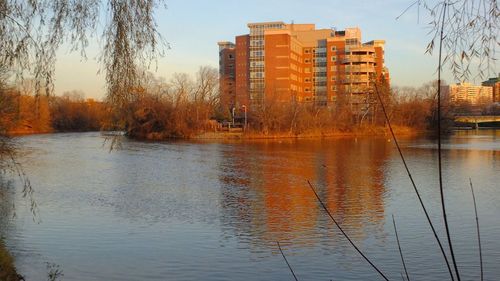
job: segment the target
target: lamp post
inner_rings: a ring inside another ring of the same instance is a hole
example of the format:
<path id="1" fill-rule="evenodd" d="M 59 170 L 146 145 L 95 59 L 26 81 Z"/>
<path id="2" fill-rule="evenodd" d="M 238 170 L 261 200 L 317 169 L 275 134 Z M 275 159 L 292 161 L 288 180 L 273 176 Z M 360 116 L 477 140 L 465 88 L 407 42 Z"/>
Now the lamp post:
<path id="1" fill-rule="evenodd" d="M 234 122 L 235 112 L 235 107 L 233 107 L 232 110 L 232 122 L 233 128 L 235 125 L 235 120 Z"/>
<path id="2" fill-rule="evenodd" d="M 244 131 L 246 131 L 247 123 L 247 109 L 246 105 L 242 105 L 242 106 L 244 110 Z"/>

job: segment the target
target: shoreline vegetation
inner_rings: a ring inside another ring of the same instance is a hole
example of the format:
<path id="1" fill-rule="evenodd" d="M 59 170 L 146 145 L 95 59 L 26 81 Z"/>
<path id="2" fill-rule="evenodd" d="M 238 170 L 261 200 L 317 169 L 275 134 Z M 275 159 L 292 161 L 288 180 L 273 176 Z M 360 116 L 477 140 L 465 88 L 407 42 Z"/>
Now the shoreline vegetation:
<path id="1" fill-rule="evenodd" d="M 0 280 L 5 281 L 15 281 L 24 280 L 17 272 L 17 271 L 14 264 L 14 259 L 9 252 L 5 246 L 2 239 L 0 239 Z"/>
<path id="2" fill-rule="evenodd" d="M 363 99 L 344 93 L 339 93 L 336 101 L 328 106 L 319 106 L 313 103 L 285 102 L 270 96 L 254 107 L 230 106 L 228 100 L 220 93 L 218 72 L 215 68 L 204 66 L 193 77 L 187 74 L 177 73 L 167 80 L 147 72 L 142 78 L 140 86 L 130 89 L 127 100 L 117 104 L 110 100 L 100 101 L 84 98 L 85 94 L 78 91 L 67 92 L 60 96 L 38 94 L 28 91 L 29 87 L 4 84 L 2 88 L 2 97 L 0 101 L 0 134 L 19 135 L 59 132 L 112 131 L 124 131 L 126 136 L 133 139 L 157 141 L 172 139 L 248 139 L 317 138 L 344 136 L 375 135 L 388 135 L 385 119 L 378 100 L 374 94 L 367 94 Z M 431 131 L 436 117 L 435 108 L 437 83 L 430 82 L 417 88 L 407 87 L 401 88 L 380 84 L 381 97 L 385 105 L 392 124 L 399 128 L 397 134 L 410 135 Z"/>
<path id="3" fill-rule="evenodd" d="M 236 132 L 225 131 L 219 132 L 207 132 L 197 135 L 192 138 L 194 140 L 271 140 L 294 139 L 323 139 L 349 137 L 382 137 L 390 136 L 390 133 L 387 127 L 381 126 L 373 127 L 362 127 L 347 131 L 333 130 L 313 130 L 297 134 L 288 132 L 274 133 L 265 133 L 258 131 Z M 397 126 L 394 130 L 399 136 L 409 137 L 426 134 L 428 132 L 424 130 L 418 130 L 413 128 L 401 126 Z"/>
<path id="4" fill-rule="evenodd" d="M 336 101 L 326 106 L 319 106 L 313 103 L 286 102 L 268 97 L 257 106 L 247 108 L 242 106 L 230 106 L 228 100 L 220 92 L 218 71 L 213 67 L 201 66 L 195 76 L 179 73 L 173 75 L 169 80 L 146 73 L 141 78 L 140 86 L 130 89 L 127 100 L 117 105 L 110 100 L 98 101 L 91 99 L 85 99 L 85 93 L 78 91 L 67 92 L 60 96 L 38 94 L 21 85 L 12 85 L 2 82 L 2 96 L 0 100 L 0 135 L 21 135 L 62 132 L 111 131 L 123 131 L 128 138 L 155 141 L 174 139 L 273 139 L 296 138 L 322 138 L 344 136 L 385 136 L 389 134 L 380 103 L 373 93 L 369 93 L 361 99 L 345 93 L 339 93 Z M 432 132 L 436 117 L 435 111 L 437 83 L 433 81 L 418 87 L 390 87 L 382 83 L 378 87 L 392 124 L 397 130 L 398 135 L 414 135 Z M 453 122 L 447 114 L 453 110 L 446 104 L 444 111 L 443 123 L 445 128 L 451 126 Z"/>
<path id="5" fill-rule="evenodd" d="M 265 133 L 258 131 L 254 131 L 250 130 L 246 132 L 241 130 L 221 131 L 207 131 L 188 137 L 164 137 L 159 133 L 146 136 L 142 138 L 135 138 L 139 140 L 158 141 L 173 139 L 202 140 L 257 140 L 264 139 L 268 140 L 293 139 L 320 139 L 344 137 L 373 137 L 390 136 L 389 128 L 382 126 L 373 127 L 363 127 L 345 131 L 335 130 L 313 130 L 308 132 L 298 133 L 283 132 L 279 133 Z M 111 133 L 112 131 L 95 130 L 77 131 L 61 131 L 49 130 L 45 131 L 23 130 L 10 131 L 6 134 L 10 137 L 17 137 L 33 135 L 82 132 L 100 132 L 107 135 L 116 135 Z M 408 137 L 429 134 L 428 130 L 420 130 L 409 127 L 401 126 L 396 126 L 394 129 L 397 134 L 403 137 Z"/>

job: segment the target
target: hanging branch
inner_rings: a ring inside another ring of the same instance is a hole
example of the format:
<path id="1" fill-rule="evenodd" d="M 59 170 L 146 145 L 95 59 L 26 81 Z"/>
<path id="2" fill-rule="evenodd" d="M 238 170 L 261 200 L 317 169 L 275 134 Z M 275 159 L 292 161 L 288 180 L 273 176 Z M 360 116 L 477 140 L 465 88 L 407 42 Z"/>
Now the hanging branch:
<path id="1" fill-rule="evenodd" d="M 393 224 L 394 228 L 399 251 L 402 263 L 406 276 L 407 280 L 410 281 L 409 275 L 407 270 L 405 261 L 403 255 L 402 250 L 400 244 L 398 233 L 395 220 L 394 217 L 394 215 L 392 215 Z M 403 279 L 404 281 L 404 278 Z"/>
<path id="2" fill-rule="evenodd" d="M 445 227 L 448 244 L 456 276 L 458 281 L 461 281 L 460 276 L 454 252 L 453 247 L 447 216 L 444 193 L 443 179 L 442 174 L 442 156 L 441 119 L 441 82 L 442 60 L 442 51 L 444 36 L 444 30 L 446 14 L 447 6 L 446 0 L 443 5 L 442 14 L 442 18 L 440 34 L 439 47 L 438 70 L 438 86 L 437 117 L 438 153 L 438 163 L 439 185 L 441 201 L 443 219 Z"/>
<path id="3" fill-rule="evenodd" d="M 444 50 L 444 55 L 443 66 L 447 62 L 455 80 L 462 81 L 467 80 L 470 78 L 482 78 L 491 73 L 495 73 L 495 65 L 497 53 L 496 48 L 500 43 L 497 37 L 499 33 L 500 19 L 500 11 L 497 0 L 456 0 L 451 2 L 446 0 L 442 0 L 433 5 L 426 2 L 436 2 L 434 1 L 418 0 L 411 3 L 396 19 L 397 20 L 415 6 L 417 7 L 417 22 L 420 17 L 420 8 L 423 7 L 429 14 L 431 21 L 427 24 L 430 29 L 429 33 L 433 36 L 426 49 L 426 53 L 432 54 L 437 41 L 441 41 L 440 36 L 441 30 L 443 27 L 445 36 L 442 41 Z M 447 11 L 445 21 L 445 26 L 441 27 L 441 14 L 440 10 L 445 2 L 447 5 Z M 477 69 L 477 75 L 472 75 L 471 67 Z"/>
<path id="4" fill-rule="evenodd" d="M 394 19 L 398 20 L 402 16 L 409 10 L 414 6 L 417 5 L 418 8 L 420 5 L 420 0 L 416 0 L 418 1 L 415 1 L 411 4 L 399 15 Z"/>
<path id="5" fill-rule="evenodd" d="M 377 84 L 375 82 L 375 91 L 377 95 L 379 101 L 386 121 L 388 125 L 392 138 L 395 144 L 406 171 L 424 213 L 435 238 L 438 244 L 446 264 L 452 281 L 454 280 L 454 278 L 450 264 L 447 257 L 446 253 L 433 224 L 430 218 L 430 216 L 421 197 L 420 193 L 418 189 L 411 173 L 405 159 L 398 141 L 393 130 L 386 108 L 384 103 L 379 92 Z"/>
<path id="6" fill-rule="evenodd" d="M 35 199 L 34 190 L 29 179 L 24 170 L 21 164 L 16 160 L 15 153 L 15 149 L 11 142 L 4 136 L 0 136 L 0 173 L 4 171 L 9 171 L 15 174 L 20 180 L 22 185 L 22 189 L 21 193 L 23 198 L 26 198 L 29 202 L 29 206 L 32 217 L 33 222 L 37 223 L 41 223 L 41 220 L 37 203 Z"/>
<path id="7" fill-rule="evenodd" d="M 54 90 L 54 80 L 57 52 L 64 43 L 69 44 L 70 52 L 79 52 L 82 58 L 86 59 L 86 50 L 102 23 L 104 27 L 102 36 L 103 42 L 98 60 L 101 65 L 101 70 L 106 72 L 106 80 L 109 101 L 118 106 L 127 101 L 132 87 L 137 86 L 140 70 L 148 67 L 164 54 L 164 49 L 169 47 L 159 33 L 155 12 L 160 7 L 165 7 L 165 0 L 132 0 L 128 1 L 114 0 L 39 0 L 35 1 L 3 0 L 0 5 L 0 63 L 16 73 L 16 78 L 22 81 L 28 76 L 34 79 L 34 88 L 37 96 L 44 91 L 46 95 L 52 94 Z"/>
<path id="8" fill-rule="evenodd" d="M 480 280 L 483 281 L 483 268 L 482 249 L 481 242 L 480 231 L 478 215 L 476 201 L 473 186 L 471 178 L 469 178 L 470 184 L 474 205 L 475 214 L 476 220 L 476 225 L 478 240 L 479 255 L 480 261 Z"/>
<path id="9" fill-rule="evenodd" d="M 296 281 L 298 281 L 298 279 L 295 274 L 292 268 L 283 252 L 279 242 L 280 241 L 276 241 L 278 248 L 289 269 L 295 280 Z"/>
<path id="10" fill-rule="evenodd" d="M 447 62 L 455 80 L 463 81 L 472 78 L 483 78 L 490 73 L 495 71 L 496 52 L 496 48 L 500 43 L 497 38 L 499 33 L 500 17 L 500 11 L 496 0 L 459 0 L 453 1 L 443 0 L 432 6 L 427 5 L 426 1 L 423 1 L 423 6 L 430 14 L 432 21 L 428 24 L 433 38 L 428 44 L 426 52 L 431 54 L 438 40 L 442 46 L 443 58 L 442 65 L 443 67 Z M 477 70 L 477 74 L 472 77 L 471 65 Z M 441 9 L 445 7 L 446 13 L 442 13 Z M 440 36 L 443 32 L 445 36 Z"/>
<path id="11" fill-rule="evenodd" d="M 310 187 L 317 199 L 320 204 L 330 218 L 341 232 L 343 236 L 347 239 L 352 246 L 376 271 L 380 274 L 383 279 L 387 281 L 389 280 L 375 264 L 360 250 L 347 234 L 340 225 L 335 219 L 331 213 L 321 199 L 312 185 L 308 179 L 309 188 Z"/>

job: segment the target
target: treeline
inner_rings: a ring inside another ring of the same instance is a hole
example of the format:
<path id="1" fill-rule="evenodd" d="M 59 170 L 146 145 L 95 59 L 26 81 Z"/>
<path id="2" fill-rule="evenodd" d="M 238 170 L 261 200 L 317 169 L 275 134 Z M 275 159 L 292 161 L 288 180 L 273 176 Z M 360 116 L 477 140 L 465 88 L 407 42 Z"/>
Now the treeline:
<path id="1" fill-rule="evenodd" d="M 233 121 L 232 110 L 224 106 L 220 99 L 216 69 L 201 67 L 194 80 L 185 74 L 175 74 L 170 81 L 155 78 L 151 75 L 145 79 L 146 83 L 135 91 L 132 99 L 124 111 L 128 135 L 135 138 L 162 139 L 174 137 L 187 138 L 206 132 L 212 132 L 219 129 L 221 124 L 227 124 Z M 367 95 L 355 96 L 340 93 L 334 105 L 326 107 L 303 103 L 285 103 L 276 101 L 269 97 L 260 106 L 248 111 L 246 121 L 246 134 L 267 135 L 286 135 L 290 136 L 307 135 L 325 135 L 345 132 L 362 131 L 369 133 L 384 133 L 386 122 L 379 99 L 375 91 Z M 432 128 L 435 114 L 437 83 L 431 82 L 417 88 L 409 87 L 390 89 L 383 85 L 378 85 L 379 94 L 385 105 L 387 114 L 395 127 L 415 131 L 424 131 Z M 245 113 L 244 108 L 236 108 L 234 118 L 243 127 Z"/>
<path id="2" fill-rule="evenodd" d="M 85 99 L 83 93 L 76 91 L 67 93 L 59 97 L 51 97 L 49 102 L 50 116 L 50 122 L 53 129 L 60 132 L 79 131 L 97 131 L 110 128 L 110 122 L 111 124 L 109 107 L 105 103 L 91 99 Z"/>
<path id="3" fill-rule="evenodd" d="M 22 87 L 2 87 L 0 98 L 0 132 L 20 133 L 28 133 L 111 130 L 123 130 L 132 138 L 157 140 L 171 138 L 190 138 L 206 132 L 213 132 L 221 129 L 221 125 L 233 122 L 232 110 L 221 102 L 219 90 L 219 80 L 217 70 L 211 67 L 201 67 L 194 77 L 185 74 L 174 74 L 169 81 L 147 73 L 141 78 L 141 84 L 131 90 L 127 100 L 121 103 L 114 102 L 112 107 L 106 103 L 84 98 L 84 94 L 78 91 L 68 92 L 60 96 L 33 95 Z M 370 133 L 383 133 L 386 122 L 376 91 L 366 95 L 356 96 L 345 93 L 339 93 L 334 104 L 327 107 L 304 103 L 283 103 L 267 98 L 263 104 L 247 112 L 245 134 L 294 136 L 303 135 L 325 135 L 345 132 L 362 131 Z M 394 126 L 415 131 L 429 130 L 435 122 L 436 92 L 436 83 L 432 82 L 419 87 L 394 87 L 390 89 L 383 85 L 377 85 L 378 93 L 382 99 L 389 117 Z M 244 123 L 244 108 L 236 108 L 234 117 L 240 124 Z M 444 102 L 445 124 L 449 107 Z"/>
<path id="4" fill-rule="evenodd" d="M 391 122 L 401 126 L 404 126 L 421 130 L 433 130 L 436 123 L 437 115 L 437 81 L 433 81 L 424 84 L 419 87 L 392 87 L 391 90 L 389 103 L 389 115 Z M 441 99 L 442 121 L 442 126 L 445 128 L 451 126 L 452 118 L 451 109 L 449 101 L 445 99 Z"/>
<path id="5" fill-rule="evenodd" d="M 345 93 L 339 93 L 334 104 L 327 107 L 316 106 L 312 104 L 298 103 L 280 103 L 267 99 L 262 106 L 250 114 L 248 120 L 248 130 L 256 134 L 321 135 L 348 132 L 385 133 L 383 129 L 387 124 L 379 98 L 382 100 L 391 123 L 397 128 L 415 132 L 433 129 L 432 126 L 435 114 L 437 83 L 431 82 L 419 87 L 389 88 L 383 85 L 377 85 L 378 96 L 375 89 L 368 94 L 356 96 Z"/>
<path id="6" fill-rule="evenodd" d="M 209 130 L 214 130 L 217 125 L 217 120 L 223 120 L 224 111 L 228 114 L 228 110 L 221 109 L 219 101 L 218 76 L 218 71 L 210 67 L 201 67 L 193 80 L 188 74 L 176 74 L 168 81 L 149 74 L 144 77 L 142 86 L 135 90 L 130 100 L 119 113 L 125 121 L 124 127 L 128 135 L 135 138 L 149 139 L 182 138 L 188 138 Z"/>
<path id="7" fill-rule="evenodd" d="M 378 133 L 388 125 L 379 99 L 381 99 L 391 124 L 402 132 L 434 132 L 437 116 L 437 81 L 432 81 L 417 87 L 389 87 L 379 84 L 370 93 L 359 96 L 350 95 L 346 93 L 339 93 L 334 104 L 327 107 L 320 107 L 304 104 L 281 104 L 268 101 L 258 110 L 251 115 L 249 119 L 250 130 L 266 134 L 286 133 L 294 135 L 305 134 L 325 134 L 339 132 L 355 132 Z M 443 132 L 450 131 L 454 124 L 453 117 L 457 110 L 456 106 L 451 104 L 446 98 L 441 99 L 441 108 L 442 128 Z M 494 112 L 495 108 L 489 108 L 489 112 Z"/>
<path id="8" fill-rule="evenodd" d="M 110 121 L 110 111 L 105 103 L 89 99 L 84 99 L 83 94 L 78 92 L 72 92 L 66 93 L 61 96 L 32 95 L 29 92 L 10 87 L 11 88 L 3 88 L 0 94 L 0 134 L 25 134 L 75 131 L 97 131 L 103 129 Z"/>

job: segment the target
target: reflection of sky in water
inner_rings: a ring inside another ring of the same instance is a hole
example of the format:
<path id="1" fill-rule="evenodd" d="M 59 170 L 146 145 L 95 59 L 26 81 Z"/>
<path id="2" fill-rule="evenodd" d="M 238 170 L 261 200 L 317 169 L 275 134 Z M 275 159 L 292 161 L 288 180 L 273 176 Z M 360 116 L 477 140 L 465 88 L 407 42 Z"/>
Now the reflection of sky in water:
<path id="1" fill-rule="evenodd" d="M 277 280 L 288 279 L 289 274 L 276 247 L 277 239 L 281 242 L 296 272 L 302 280 L 371 280 L 378 277 L 353 251 L 318 206 L 306 182 L 310 180 L 337 219 L 368 254 L 393 278 L 399 278 L 400 266 L 392 228 L 391 214 L 395 215 L 399 225 L 403 249 L 407 253 L 410 271 L 417 278 L 424 279 L 426 275 L 437 273 L 437 279 L 446 277 L 439 256 L 393 144 L 384 139 L 338 139 L 334 140 L 233 143 L 204 143 L 172 142 L 158 143 L 123 141 L 121 150 L 109 153 L 98 133 L 29 136 L 19 139 L 26 147 L 22 160 L 36 189 L 36 198 L 41 210 L 42 224 L 34 224 L 21 197 L 11 198 L 18 206 L 18 216 L 7 231 L 7 241 L 16 255 L 19 268 L 32 280 L 39 280 L 47 261 L 60 264 L 67 280 Z M 484 238 L 486 270 L 490 277 L 500 274 L 494 264 L 500 257 L 500 246 L 496 238 L 500 233 L 497 217 L 500 213 L 497 185 L 499 170 L 497 133 L 480 131 L 481 137 L 470 133 L 461 133 L 445 141 L 447 147 L 469 147 L 465 149 L 448 149 L 443 153 L 450 214 L 459 258 L 468 279 L 474 279 L 476 268 L 474 222 L 468 186 L 469 175 L 475 181 Z M 440 222 L 435 169 L 437 154 L 428 140 L 402 140 L 408 162 L 434 220 Z"/>

